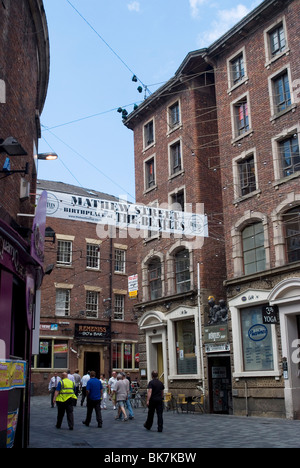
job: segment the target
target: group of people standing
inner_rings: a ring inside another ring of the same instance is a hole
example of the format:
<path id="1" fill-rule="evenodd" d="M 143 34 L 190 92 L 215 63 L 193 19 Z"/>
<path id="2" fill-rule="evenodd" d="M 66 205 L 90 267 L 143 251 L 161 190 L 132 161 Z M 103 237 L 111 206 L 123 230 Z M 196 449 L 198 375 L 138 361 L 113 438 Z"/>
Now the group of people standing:
<path id="1" fill-rule="evenodd" d="M 51 393 L 51 407 L 57 406 L 57 419 L 56 428 L 60 430 L 65 413 L 67 414 L 67 421 L 70 430 L 73 430 L 74 426 L 73 408 L 77 403 L 80 385 L 82 389 L 81 407 L 87 396 L 87 414 L 83 424 L 89 426 L 92 416 L 93 410 L 95 410 L 98 427 L 101 428 L 103 423 L 101 409 L 106 409 L 106 404 L 107 396 L 112 401 L 114 410 L 119 410 L 115 419 L 126 422 L 130 419 L 134 419 L 134 416 L 131 404 L 131 385 L 130 378 L 123 372 L 118 374 L 114 371 L 108 382 L 102 374 L 101 379 L 97 379 L 94 371 L 89 372 L 81 379 L 77 371 L 72 375 L 69 371 L 63 373 L 61 379 L 56 373 L 51 379 L 49 385 L 49 390 Z M 148 430 L 152 428 L 155 411 L 157 412 L 158 422 L 158 432 L 162 432 L 163 428 L 163 406 L 164 386 L 158 379 L 158 373 L 154 371 L 152 374 L 152 380 L 149 382 L 147 394 L 148 417 L 144 427 Z M 127 416 L 126 408 L 129 411 Z"/>

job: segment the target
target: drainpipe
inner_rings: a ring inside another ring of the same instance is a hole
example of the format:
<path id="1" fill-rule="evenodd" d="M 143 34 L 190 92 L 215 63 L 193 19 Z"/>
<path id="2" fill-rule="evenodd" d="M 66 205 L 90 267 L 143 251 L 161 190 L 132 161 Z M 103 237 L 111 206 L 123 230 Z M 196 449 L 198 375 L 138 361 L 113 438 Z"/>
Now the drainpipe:
<path id="1" fill-rule="evenodd" d="M 247 380 L 245 380 L 245 395 L 246 411 L 246 417 L 250 416 L 249 415 L 248 408 L 248 391 Z"/>
<path id="2" fill-rule="evenodd" d="M 202 325 L 201 308 L 201 288 L 200 267 L 200 263 L 197 264 L 198 287 L 198 319 L 199 323 L 200 343 L 200 359 L 202 375 L 202 379 L 203 397 L 204 398 L 203 405 L 205 409 L 206 397 L 205 381 L 204 366 L 203 345 Z"/>

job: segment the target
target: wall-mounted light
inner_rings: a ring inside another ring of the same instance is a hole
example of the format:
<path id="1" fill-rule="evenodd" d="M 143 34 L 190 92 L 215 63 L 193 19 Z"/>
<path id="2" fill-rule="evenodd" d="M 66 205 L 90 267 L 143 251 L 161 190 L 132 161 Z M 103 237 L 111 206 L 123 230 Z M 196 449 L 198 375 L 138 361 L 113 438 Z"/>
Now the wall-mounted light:
<path id="1" fill-rule="evenodd" d="M 25 156 L 28 154 L 24 149 L 20 143 L 13 137 L 8 137 L 6 140 L 0 139 L 0 152 L 4 152 L 8 154 L 10 156 Z"/>

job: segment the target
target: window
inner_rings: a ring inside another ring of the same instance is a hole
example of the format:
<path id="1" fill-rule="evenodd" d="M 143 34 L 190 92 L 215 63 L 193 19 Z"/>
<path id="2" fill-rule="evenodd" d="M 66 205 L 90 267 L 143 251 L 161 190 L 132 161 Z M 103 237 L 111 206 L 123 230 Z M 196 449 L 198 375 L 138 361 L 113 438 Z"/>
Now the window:
<path id="1" fill-rule="evenodd" d="M 120 343 L 114 343 L 112 344 L 113 350 L 113 369 L 121 369 L 123 368 L 122 363 L 122 344 Z"/>
<path id="2" fill-rule="evenodd" d="M 274 370 L 273 343 L 271 329 L 272 325 L 263 325 L 262 312 L 262 306 L 259 306 L 241 310 L 241 319 L 243 350 L 243 372 L 252 371 L 270 371 Z"/>
<path id="3" fill-rule="evenodd" d="M 123 364 L 123 368 L 128 370 L 133 368 L 133 345 L 131 344 L 124 344 L 124 353 L 123 360 L 124 358 Z"/>
<path id="4" fill-rule="evenodd" d="M 126 272 L 126 251 L 124 250 L 116 249 L 115 252 L 115 266 L 114 271 L 117 273 L 121 273 L 125 274 Z"/>
<path id="5" fill-rule="evenodd" d="M 91 244 L 87 244 L 87 254 L 86 259 L 87 263 L 86 265 L 88 269 L 99 270 L 100 266 L 100 249 L 99 245 Z"/>
<path id="6" fill-rule="evenodd" d="M 149 122 L 144 126 L 144 146 L 145 148 L 153 144 L 154 142 L 154 122 L 153 120 Z"/>
<path id="7" fill-rule="evenodd" d="M 176 211 L 185 211 L 185 193 L 183 189 L 173 194 L 171 194 L 170 198 L 171 204 L 171 208 Z"/>
<path id="8" fill-rule="evenodd" d="M 195 329 L 195 324 L 194 320 L 186 320 L 175 322 L 176 332 L 177 365 L 177 371 L 178 375 L 193 374 L 197 374 L 196 342 Z"/>
<path id="9" fill-rule="evenodd" d="M 190 290 L 191 283 L 190 274 L 190 256 L 188 250 L 182 250 L 175 255 L 176 280 L 176 287 L 177 293 L 181 293 L 186 292 Z"/>
<path id="10" fill-rule="evenodd" d="M 115 300 L 114 319 L 117 320 L 124 320 L 125 304 L 125 296 L 123 295 L 116 294 L 115 296 Z"/>
<path id="11" fill-rule="evenodd" d="M 99 293 L 95 291 L 86 291 L 86 317 L 91 318 L 98 318 L 99 295 Z"/>
<path id="12" fill-rule="evenodd" d="M 150 296 L 151 300 L 154 300 L 159 298 L 162 297 L 162 270 L 161 263 L 159 259 L 154 259 L 149 265 L 148 270 L 149 278 L 150 292 Z"/>
<path id="13" fill-rule="evenodd" d="M 275 23 L 271 24 L 269 28 L 264 31 L 264 35 L 266 55 L 266 62 L 265 66 L 269 68 L 273 62 L 279 59 L 285 54 L 289 53 L 288 40 L 286 20 L 284 16 L 277 19 Z"/>
<path id="14" fill-rule="evenodd" d="M 49 339 L 41 338 L 39 346 L 39 354 L 34 360 L 34 368 L 45 369 L 68 369 L 68 345 L 66 342 Z"/>
<path id="15" fill-rule="evenodd" d="M 243 54 L 241 54 L 231 62 L 232 83 L 234 85 L 238 83 L 244 79 L 245 75 L 244 59 Z"/>
<path id="16" fill-rule="evenodd" d="M 180 109 L 179 102 L 177 102 L 168 108 L 168 119 L 169 129 L 170 131 L 177 127 L 180 123 Z"/>
<path id="17" fill-rule="evenodd" d="M 292 263 L 300 261 L 300 206 L 291 210 L 286 213 L 283 217 L 285 227 L 286 243 L 288 262 Z"/>
<path id="18" fill-rule="evenodd" d="M 145 166 L 145 186 L 146 190 L 155 187 L 156 183 L 155 178 L 155 163 L 154 158 L 149 159 L 151 160 L 146 161 Z"/>
<path id="19" fill-rule="evenodd" d="M 238 167 L 240 187 L 240 196 L 244 196 L 249 194 L 256 190 L 256 183 L 255 164 L 254 155 L 248 157 L 244 160 L 238 162 Z"/>
<path id="20" fill-rule="evenodd" d="M 249 131 L 250 128 L 249 123 L 249 118 L 248 105 L 247 100 L 244 100 L 240 102 L 235 104 L 234 107 L 235 129 L 235 135 L 236 137 L 240 136 Z"/>
<path id="21" fill-rule="evenodd" d="M 276 77 L 273 81 L 274 104 L 274 109 L 275 113 L 281 112 L 291 106 L 291 96 L 289 80 L 288 73 L 286 72 L 280 76 Z"/>
<path id="22" fill-rule="evenodd" d="M 245 275 L 252 274 L 266 269 L 266 256 L 264 244 L 264 228 L 262 223 L 258 223 L 249 226 L 244 229 L 242 233 L 243 248 L 244 264 L 244 271 Z"/>
<path id="23" fill-rule="evenodd" d="M 171 175 L 174 175 L 182 171 L 182 167 L 181 144 L 181 142 L 179 141 L 174 144 L 170 146 L 170 169 Z"/>
<path id="24" fill-rule="evenodd" d="M 298 135 L 294 134 L 293 136 L 286 139 L 280 142 L 279 143 L 279 152 L 282 170 L 282 177 L 287 177 L 295 173 L 300 171 L 300 161 L 299 144 Z"/>
<path id="25" fill-rule="evenodd" d="M 70 316 L 70 301 L 71 291 L 68 289 L 57 289 L 56 292 L 56 308 L 55 315 L 61 317 Z"/>
<path id="26" fill-rule="evenodd" d="M 58 240 L 57 260 L 57 264 L 60 265 L 71 265 L 72 263 L 72 241 Z"/>
<path id="27" fill-rule="evenodd" d="M 136 354 L 138 351 L 138 345 L 134 343 L 112 343 L 113 365 L 113 369 L 120 369 L 133 370 L 139 368 L 139 363 L 137 358 L 136 360 Z"/>
<path id="28" fill-rule="evenodd" d="M 286 49 L 286 41 L 285 32 L 283 24 L 280 24 L 279 26 L 272 30 L 269 34 L 270 51 L 272 56 L 274 56 L 282 52 Z"/>

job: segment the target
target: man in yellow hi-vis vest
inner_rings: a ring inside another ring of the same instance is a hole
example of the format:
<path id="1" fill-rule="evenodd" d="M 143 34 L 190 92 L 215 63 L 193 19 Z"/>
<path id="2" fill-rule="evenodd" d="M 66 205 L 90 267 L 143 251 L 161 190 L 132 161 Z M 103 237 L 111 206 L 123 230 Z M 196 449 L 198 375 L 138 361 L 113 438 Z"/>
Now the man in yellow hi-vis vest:
<path id="1" fill-rule="evenodd" d="M 56 403 L 58 411 L 57 416 L 57 421 L 56 428 L 60 430 L 65 413 L 67 413 L 67 418 L 69 429 L 73 431 L 74 424 L 73 409 L 74 401 L 78 399 L 75 394 L 75 383 L 68 379 L 68 375 L 65 371 L 62 375 L 62 380 L 59 382 L 55 392 L 53 400 L 54 404 Z"/>

